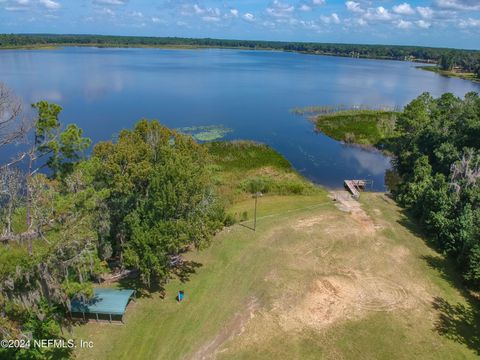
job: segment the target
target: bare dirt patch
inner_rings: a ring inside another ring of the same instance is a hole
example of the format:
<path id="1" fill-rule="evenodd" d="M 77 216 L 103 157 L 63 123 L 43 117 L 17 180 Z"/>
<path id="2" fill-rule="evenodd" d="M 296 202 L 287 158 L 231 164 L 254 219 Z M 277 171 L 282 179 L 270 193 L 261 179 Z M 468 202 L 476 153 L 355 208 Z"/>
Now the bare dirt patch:
<path id="1" fill-rule="evenodd" d="M 300 333 L 307 329 L 322 332 L 343 323 L 363 319 L 376 312 L 388 312 L 400 317 L 406 311 L 413 313 L 423 313 L 428 305 L 428 294 L 423 284 L 416 281 L 406 280 L 402 273 L 412 254 L 408 247 L 393 243 L 378 229 L 388 224 L 377 218 L 381 211 L 373 208 L 371 216 L 363 209 L 361 204 L 344 191 L 333 193 L 338 208 L 349 214 L 344 214 L 334 211 L 313 211 L 307 215 L 294 216 L 270 229 L 263 245 L 269 249 L 274 249 L 283 260 L 264 274 L 265 287 L 270 289 L 271 298 L 244 331 L 246 320 L 238 320 L 247 315 L 239 315 L 223 331 L 197 353 L 195 359 L 207 359 L 225 352 L 231 353 L 253 343 L 261 343 L 280 333 Z"/>
<path id="2" fill-rule="evenodd" d="M 349 303 L 355 307 L 371 311 L 391 311 L 401 306 L 405 299 L 407 294 L 404 288 L 398 284 L 390 280 L 380 277 L 338 277 L 338 276 L 320 280 L 323 290 L 340 299 Z"/>
<path id="3" fill-rule="evenodd" d="M 296 230 L 303 230 L 311 228 L 317 225 L 323 224 L 327 223 L 332 220 L 335 219 L 335 216 L 331 215 L 330 216 L 326 215 L 316 215 L 318 216 L 314 216 L 300 219 L 293 224 L 293 228 Z"/>
<path id="4" fill-rule="evenodd" d="M 336 201 L 336 205 L 340 210 L 345 212 L 349 212 L 354 220 L 360 225 L 364 233 L 369 234 L 373 234 L 378 228 L 368 214 L 361 208 L 361 204 L 356 200 L 346 191 L 335 191 L 331 193 L 331 197 Z"/>
<path id="5" fill-rule="evenodd" d="M 245 331 L 245 327 L 249 320 L 255 316 L 255 312 L 259 309 L 260 306 L 257 298 L 252 297 L 248 302 L 245 309 L 241 312 L 237 313 L 231 321 L 227 323 L 223 330 L 216 335 L 214 339 L 210 341 L 200 348 L 191 358 L 193 360 L 200 360 L 213 359 L 222 345 L 233 338 L 240 335 Z"/>
<path id="6" fill-rule="evenodd" d="M 405 305 L 407 294 L 406 290 L 400 285 L 390 280 L 381 277 L 333 275 L 316 280 L 308 292 L 298 295 L 304 297 L 296 306 L 281 310 L 279 317 L 280 324 L 286 331 L 305 328 L 305 326 L 318 329 L 324 328 L 334 323 L 361 318 L 371 312 L 387 312 L 392 311 Z"/>

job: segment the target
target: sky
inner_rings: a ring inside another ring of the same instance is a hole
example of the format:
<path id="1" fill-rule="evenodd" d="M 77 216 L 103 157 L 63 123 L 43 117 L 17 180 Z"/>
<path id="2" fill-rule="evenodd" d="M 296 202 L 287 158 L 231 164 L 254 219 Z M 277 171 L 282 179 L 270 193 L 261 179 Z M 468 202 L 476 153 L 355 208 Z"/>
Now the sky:
<path id="1" fill-rule="evenodd" d="M 395 44 L 480 49 L 480 0 L 259 0 L 52 0 L 0 0 L 0 33 L 56 33 L 122 35 L 206 37 L 238 39 L 301 41 L 378 44 Z"/>

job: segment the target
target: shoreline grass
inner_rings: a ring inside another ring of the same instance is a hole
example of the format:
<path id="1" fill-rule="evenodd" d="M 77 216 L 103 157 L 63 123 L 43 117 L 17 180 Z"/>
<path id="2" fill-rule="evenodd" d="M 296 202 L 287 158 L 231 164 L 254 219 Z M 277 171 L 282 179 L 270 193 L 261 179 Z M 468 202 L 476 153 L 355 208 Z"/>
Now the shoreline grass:
<path id="1" fill-rule="evenodd" d="M 322 188 L 310 182 L 295 171 L 289 161 L 269 146 L 252 141 L 215 141 L 203 144 L 212 158 L 214 179 L 218 190 L 229 206 L 234 203 L 251 197 L 253 193 L 260 192 L 267 196 L 274 195 L 309 195 L 324 192 Z"/>
<path id="2" fill-rule="evenodd" d="M 395 125 L 398 112 L 386 110 L 346 110 L 313 117 L 316 129 L 317 130 L 334 139 L 349 144 L 356 144 L 362 146 L 371 146 L 383 151 L 388 151 L 389 145 L 389 139 L 393 138 L 395 134 Z"/>

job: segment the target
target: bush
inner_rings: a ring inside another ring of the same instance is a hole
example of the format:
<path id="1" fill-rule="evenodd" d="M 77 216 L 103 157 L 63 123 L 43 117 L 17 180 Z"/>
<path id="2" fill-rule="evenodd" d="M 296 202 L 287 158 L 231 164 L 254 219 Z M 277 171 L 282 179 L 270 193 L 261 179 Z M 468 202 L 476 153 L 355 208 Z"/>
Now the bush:
<path id="1" fill-rule="evenodd" d="M 225 217 L 224 222 L 224 226 L 228 227 L 233 225 L 238 222 L 235 216 L 231 214 L 227 214 Z"/>
<path id="2" fill-rule="evenodd" d="M 347 143 L 352 144 L 356 142 L 356 137 L 354 133 L 348 132 L 346 133 L 345 134 L 344 139 L 345 143 Z"/>

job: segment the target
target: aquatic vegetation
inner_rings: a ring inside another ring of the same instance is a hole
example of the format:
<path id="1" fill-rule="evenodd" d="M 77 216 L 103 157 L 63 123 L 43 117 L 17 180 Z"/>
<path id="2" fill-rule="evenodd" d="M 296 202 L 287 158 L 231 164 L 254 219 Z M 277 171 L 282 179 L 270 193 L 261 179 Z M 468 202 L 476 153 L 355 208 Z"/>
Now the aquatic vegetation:
<path id="1" fill-rule="evenodd" d="M 321 189 L 305 179 L 293 169 L 291 164 L 279 153 L 269 146 L 251 141 L 216 141 L 203 144 L 214 161 L 214 177 L 218 190 L 230 204 L 241 199 L 250 199 L 252 193 L 260 192 L 270 195 L 302 195 L 318 193 Z"/>
<path id="2" fill-rule="evenodd" d="M 393 111 L 371 110 L 349 110 L 347 111 L 342 111 L 326 115 L 322 115 L 315 117 L 316 129 L 335 139 L 348 143 L 366 145 L 372 145 L 380 147 L 383 142 L 394 135 L 395 125 L 398 113 Z"/>
<path id="3" fill-rule="evenodd" d="M 186 127 L 175 129 L 184 134 L 192 136 L 195 140 L 204 142 L 218 140 L 223 138 L 234 130 L 225 127 L 222 125 L 210 125 L 208 126 L 198 126 Z"/>
<path id="4" fill-rule="evenodd" d="M 366 146 L 374 146 L 385 150 L 388 146 L 389 141 L 394 135 L 397 116 L 401 112 L 401 108 L 397 106 L 379 106 L 359 105 L 349 106 L 340 104 L 340 105 L 311 106 L 300 108 L 295 108 L 290 111 L 297 115 L 307 116 L 315 125 L 316 130 L 336 140 L 350 144 L 354 144 Z"/>
<path id="5" fill-rule="evenodd" d="M 349 105 L 340 104 L 336 105 L 332 105 L 310 106 L 294 108 L 289 111 L 297 115 L 304 115 L 308 116 L 321 115 L 332 114 L 340 112 L 351 111 L 382 111 L 399 112 L 402 110 L 400 106 L 380 105 L 375 106 L 367 105 Z"/>

